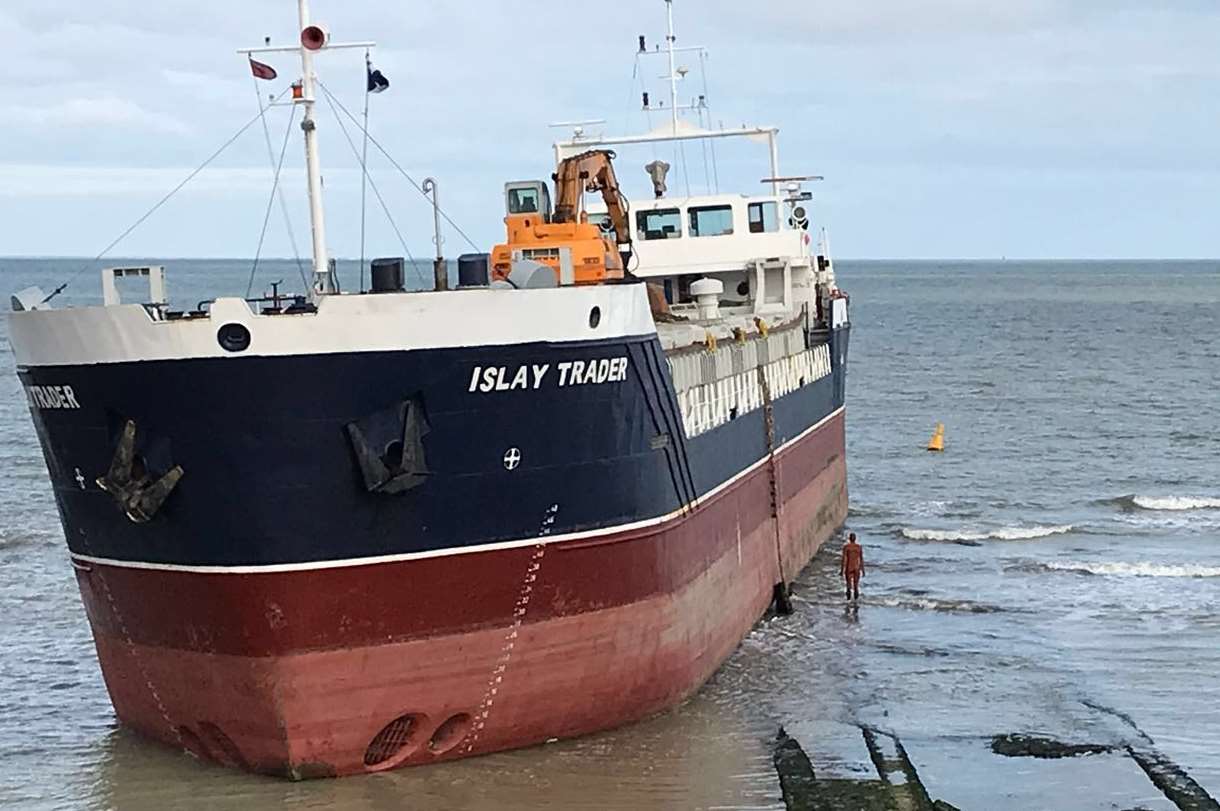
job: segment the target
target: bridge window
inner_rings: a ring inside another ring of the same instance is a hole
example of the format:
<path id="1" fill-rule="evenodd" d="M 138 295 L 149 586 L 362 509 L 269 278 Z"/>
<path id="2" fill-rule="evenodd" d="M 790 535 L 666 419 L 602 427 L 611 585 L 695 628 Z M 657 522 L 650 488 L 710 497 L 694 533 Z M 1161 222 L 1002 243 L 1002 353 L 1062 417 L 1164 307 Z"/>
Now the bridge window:
<path id="1" fill-rule="evenodd" d="M 732 206 L 697 207 L 689 209 L 690 231 L 691 237 L 707 237 L 733 234 L 733 215 Z"/>
<path id="2" fill-rule="evenodd" d="M 748 209 L 749 229 L 750 233 L 765 233 L 776 232 L 780 230 L 777 204 L 773 202 L 750 203 Z"/>
<path id="3" fill-rule="evenodd" d="M 637 230 L 644 240 L 660 240 L 681 238 L 681 215 L 680 210 L 676 208 L 644 211 L 637 212 Z"/>

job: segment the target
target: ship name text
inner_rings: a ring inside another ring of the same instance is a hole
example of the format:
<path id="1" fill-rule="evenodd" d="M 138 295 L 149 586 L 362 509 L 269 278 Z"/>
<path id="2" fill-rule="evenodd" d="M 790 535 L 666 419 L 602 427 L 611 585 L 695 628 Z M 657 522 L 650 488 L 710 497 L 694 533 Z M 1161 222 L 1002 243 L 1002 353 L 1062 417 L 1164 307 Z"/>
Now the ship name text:
<path id="1" fill-rule="evenodd" d="M 81 409 L 71 386 L 51 386 L 29 385 L 24 387 L 31 406 L 41 409 Z"/>
<path id="2" fill-rule="evenodd" d="M 524 390 L 540 390 L 546 386 L 563 387 L 620 383 L 627 379 L 628 358 L 624 357 L 587 360 L 566 361 L 553 364 L 523 364 L 516 367 L 500 366 L 487 367 L 477 366 L 472 369 L 468 391 L 472 393 L 485 393 Z"/>

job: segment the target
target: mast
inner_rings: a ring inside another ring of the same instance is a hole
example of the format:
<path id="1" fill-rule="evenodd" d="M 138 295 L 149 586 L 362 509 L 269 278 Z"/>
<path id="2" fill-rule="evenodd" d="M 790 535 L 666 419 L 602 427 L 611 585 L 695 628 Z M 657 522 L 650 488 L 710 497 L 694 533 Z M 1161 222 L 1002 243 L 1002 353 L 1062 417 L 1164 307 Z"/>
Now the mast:
<path id="1" fill-rule="evenodd" d="M 770 173 L 763 182 L 769 184 L 773 195 L 779 197 L 782 193 L 779 163 L 778 128 L 745 126 L 732 129 L 705 129 L 701 126 L 682 131 L 679 126 L 679 113 L 683 110 L 706 110 L 707 87 L 706 73 L 704 77 L 704 94 L 693 104 L 678 104 L 678 81 L 686 76 L 685 68 L 680 69 L 676 60 L 679 53 L 698 52 L 701 64 L 705 64 L 705 49 L 701 46 L 677 47 L 674 21 L 673 0 L 666 0 L 668 28 L 666 48 L 647 49 L 645 36 L 640 36 L 637 57 L 664 55 L 668 60 L 670 70 L 668 76 L 658 76 L 662 80 L 668 80 L 670 93 L 671 131 L 665 134 L 662 128 L 643 135 L 612 136 L 598 135 L 590 136 L 584 129 L 584 124 L 605 124 L 604 120 L 556 123 L 551 127 L 573 127 L 573 136 L 567 140 L 557 141 L 554 145 L 556 163 L 590 149 L 617 146 L 670 143 L 682 144 L 687 141 L 710 141 L 714 145 L 717 139 L 740 138 L 755 141 L 764 140 L 767 146 Z M 661 112 L 664 104 L 654 106 L 646 89 L 643 95 L 643 110 L 648 113 Z"/>
<path id="2" fill-rule="evenodd" d="M 320 52 L 341 49 L 369 49 L 375 47 L 376 42 L 331 43 L 328 32 L 322 27 L 312 23 L 308 0 L 298 0 L 300 31 L 298 44 L 290 46 L 271 46 L 269 38 L 263 47 L 241 49 L 237 52 L 252 58 L 253 54 L 300 54 L 302 74 L 299 86 L 294 85 L 292 103 L 303 108 L 302 128 L 304 139 L 311 224 L 314 281 L 313 292 L 315 296 L 335 294 L 336 287 L 327 246 L 323 198 L 323 188 L 315 111 L 318 81 L 314 66 L 314 56 Z"/>
<path id="3" fill-rule="evenodd" d="M 674 135 L 678 134 L 678 93 L 677 84 L 678 78 L 675 60 L 675 48 L 676 38 L 674 29 L 673 0 L 666 0 L 668 23 L 668 34 L 667 38 L 668 48 L 669 75 L 671 94 L 671 107 L 672 129 Z"/>
<path id="4" fill-rule="evenodd" d="M 334 280 L 330 270 L 329 255 L 327 251 L 322 182 L 316 122 L 314 113 L 316 101 L 316 80 L 313 61 L 313 50 L 307 44 L 306 34 L 311 27 L 310 12 L 308 0 L 299 0 L 299 21 L 302 38 L 300 50 L 302 69 L 302 97 L 300 101 L 304 111 L 302 125 L 305 148 L 311 223 L 314 273 L 314 294 L 325 295 L 334 293 Z"/>

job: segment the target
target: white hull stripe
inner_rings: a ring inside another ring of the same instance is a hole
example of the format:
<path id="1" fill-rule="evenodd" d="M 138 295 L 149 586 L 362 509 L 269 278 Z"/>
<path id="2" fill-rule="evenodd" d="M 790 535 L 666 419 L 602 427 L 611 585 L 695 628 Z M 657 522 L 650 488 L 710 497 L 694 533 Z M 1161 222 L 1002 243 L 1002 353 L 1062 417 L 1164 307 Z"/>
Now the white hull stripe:
<path id="1" fill-rule="evenodd" d="M 401 351 L 625 339 L 657 335 L 644 286 L 632 284 L 507 291 L 485 289 L 448 292 L 329 296 L 322 299 L 317 313 L 296 315 L 260 315 L 241 299 L 217 299 L 208 318 L 169 321 L 154 319 L 141 304 L 18 312 L 9 315 L 9 337 L 18 367 L 68 366 L 209 358 L 229 359 Z M 251 339 L 247 350 L 229 354 L 216 339 L 219 328 L 229 323 L 247 328 Z M 596 322 L 591 318 L 594 307 L 599 311 Z"/>
<path id="2" fill-rule="evenodd" d="M 537 537 L 481 545 L 381 556 L 300 563 L 232 566 L 199 566 L 129 561 L 96 557 L 72 553 L 73 564 L 94 564 L 123 568 L 205 574 L 253 575 L 313 571 L 384 564 L 497 551 L 536 546 L 540 543 L 551 545 L 574 541 L 583 541 L 648 528 L 686 516 L 765 464 L 769 457 L 764 457 L 700 497 L 691 505 L 654 518 L 588 531 L 551 536 L 541 541 Z M 843 413 L 846 409 L 841 407 L 775 450 L 777 455 L 803 440 Z"/>

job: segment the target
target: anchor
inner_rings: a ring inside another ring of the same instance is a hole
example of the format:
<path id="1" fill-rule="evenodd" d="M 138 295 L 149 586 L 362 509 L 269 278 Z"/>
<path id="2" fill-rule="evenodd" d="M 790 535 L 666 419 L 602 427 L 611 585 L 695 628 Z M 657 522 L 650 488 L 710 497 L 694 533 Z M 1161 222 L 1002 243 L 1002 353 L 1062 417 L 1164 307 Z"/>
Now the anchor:
<path id="1" fill-rule="evenodd" d="M 347 425 L 346 428 L 354 450 L 366 490 L 371 493 L 394 495 L 404 493 L 423 484 L 432 473 L 428 468 L 422 441 L 431 429 L 422 400 L 417 396 L 391 408 Z"/>
<path id="2" fill-rule="evenodd" d="M 177 464 L 165 474 L 154 481 L 146 467 L 144 460 L 136 454 L 136 424 L 129 419 L 125 424 L 107 475 L 96 480 L 98 486 L 113 497 L 131 521 L 140 524 L 148 522 L 157 514 L 185 473 Z"/>

